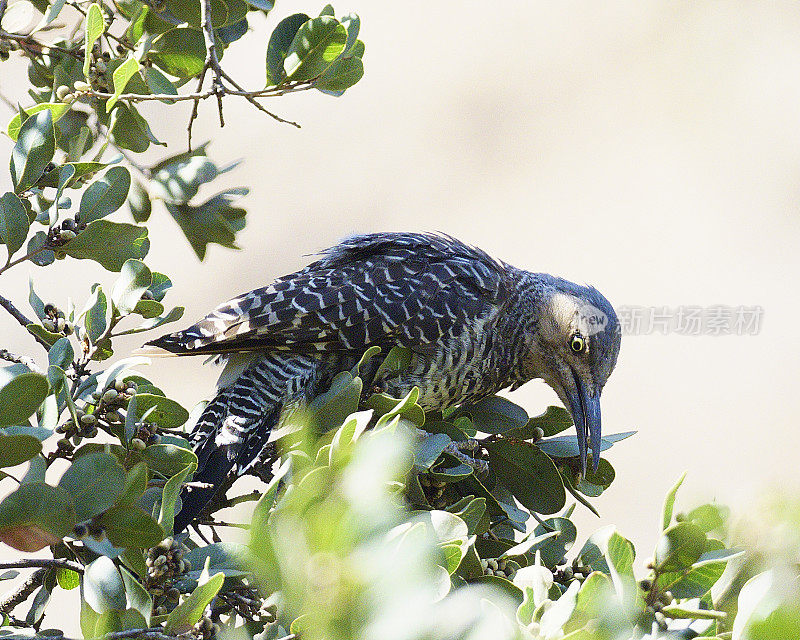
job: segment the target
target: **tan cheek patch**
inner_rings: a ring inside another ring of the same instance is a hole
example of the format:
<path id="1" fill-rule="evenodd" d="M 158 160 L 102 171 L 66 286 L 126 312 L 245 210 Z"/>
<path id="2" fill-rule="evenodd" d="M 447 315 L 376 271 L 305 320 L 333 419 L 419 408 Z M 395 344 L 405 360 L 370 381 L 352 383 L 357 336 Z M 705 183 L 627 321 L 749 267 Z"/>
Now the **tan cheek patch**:
<path id="1" fill-rule="evenodd" d="M 561 293 L 556 293 L 551 297 L 548 308 L 550 318 L 552 318 L 553 322 L 544 323 L 543 329 L 549 341 L 554 342 L 559 340 L 570 334 L 572 322 L 578 309 L 577 303 L 574 297 Z"/>

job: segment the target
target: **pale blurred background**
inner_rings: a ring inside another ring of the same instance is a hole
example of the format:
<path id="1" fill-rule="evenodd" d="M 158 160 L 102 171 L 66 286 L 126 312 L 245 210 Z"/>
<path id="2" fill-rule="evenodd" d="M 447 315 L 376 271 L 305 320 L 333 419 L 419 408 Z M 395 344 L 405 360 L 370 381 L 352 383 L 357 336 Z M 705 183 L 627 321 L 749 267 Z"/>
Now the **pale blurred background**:
<path id="1" fill-rule="evenodd" d="M 684 470 L 690 470 L 679 506 L 714 497 L 744 512 L 762 492 L 799 485 L 796 458 L 800 443 L 797 338 L 800 219 L 800 5 L 796 2 L 566 2 L 449 2 L 351 0 L 336 13 L 359 12 L 366 49 L 364 79 L 339 100 L 312 91 L 271 100 L 269 108 L 302 124 L 302 130 L 278 124 L 233 98 L 225 103 L 226 127 L 220 131 L 212 102 L 203 105 L 194 140 L 212 139 L 211 156 L 218 161 L 245 160 L 218 185 L 250 187 L 248 225 L 238 253 L 212 245 L 202 265 L 163 209 L 153 212 L 149 267 L 169 274 L 176 286 L 168 300 L 187 304 L 186 325 L 220 302 L 306 264 L 309 255 L 350 233 L 385 230 L 441 230 L 474 244 L 515 265 L 594 284 L 617 306 L 760 305 L 765 310 L 759 336 L 696 337 L 657 334 L 627 337 L 603 399 L 604 431 L 640 431 L 609 453 L 618 481 L 597 501 L 601 520 L 578 507 L 579 543 L 601 524 L 615 523 L 646 558 L 656 540 L 663 495 Z M 69 294 L 82 306 L 92 282 L 112 283 L 115 276 L 92 263 L 67 260 L 57 265 L 58 281 L 47 283 L 44 270 L 22 266 L 1 277 L 0 291 L 25 308 L 29 272 L 41 296 L 63 307 Z M 218 371 L 191 358 L 156 361 L 145 373 L 188 407 L 211 394 Z M 265 40 L 251 36 L 227 53 L 224 64 L 248 88 L 263 85 Z M 176 152 L 185 146 L 186 108 L 152 106 L 154 132 Z M 0 347 L 36 354 L 36 344 L 6 315 L 0 315 Z M 511 396 L 533 413 L 558 400 L 543 384 L 534 381 Z M 3 63 L 0 92 L 24 104 L 24 68 Z M 269 19 L 269 27 L 298 9 L 315 15 L 324 2 L 279 2 Z M 0 171 L 0 192 L 10 188 L 6 170 Z M 11 144 L 0 139 L 0 158 L 7 158 Z M 139 344 L 135 339 L 119 344 L 121 353 Z M 264 21 L 253 21 L 257 34 L 266 33 Z M 3 122 L 13 114 L 0 106 Z"/>

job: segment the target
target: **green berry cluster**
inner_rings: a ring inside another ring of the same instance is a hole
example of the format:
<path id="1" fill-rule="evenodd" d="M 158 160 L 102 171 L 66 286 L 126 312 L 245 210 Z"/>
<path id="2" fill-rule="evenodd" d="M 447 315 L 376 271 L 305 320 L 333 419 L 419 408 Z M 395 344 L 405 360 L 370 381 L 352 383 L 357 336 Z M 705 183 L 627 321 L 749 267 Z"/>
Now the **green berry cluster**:
<path id="1" fill-rule="evenodd" d="M 420 474 L 418 477 L 420 485 L 425 495 L 426 499 L 431 506 L 437 509 L 444 509 L 447 505 L 447 501 L 443 499 L 447 484 L 443 482 L 434 479 L 428 474 Z"/>
<path id="2" fill-rule="evenodd" d="M 181 576 L 191 569 L 191 565 L 184 557 L 188 548 L 173 537 L 167 537 L 157 545 L 149 550 L 145 561 L 147 568 L 144 585 L 154 598 L 154 612 L 158 615 L 162 615 L 173 609 L 178 604 L 180 592 L 174 585 Z"/>
<path id="3" fill-rule="evenodd" d="M 655 582 L 651 579 L 644 579 L 639 582 L 639 586 L 645 594 L 646 608 L 648 613 L 652 615 L 659 630 L 663 631 L 667 629 L 667 623 L 665 615 L 662 611 L 663 607 L 672 604 L 675 599 L 673 595 L 670 591 L 660 591 L 655 588 Z"/>
<path id="4" fill-rule="evenodd" d="M 493 575 L 510 580 L 513 580 L 516 573 L 521 567 L 517 562 L 503 558 L 490 558 L 488 559 L 481 559 L 481 565 L 484 575 Z"/>
<path id="5" fill-rule="evenodd" d="M 73 325 L 67 321 L 64 312 L 52 304 L 49 303 L 44 306 L 45 317 L 42 321 L 42 326 L 48 331 L 52 333 L 58 333 L 67 336 L 71 335 L 74 331 Z"/>
<path id="6" fill-rule="evenodd" d="M 209 616 L 203 616 L 194 626 L 191 632 L 194 637 L 204 640 L 211 640 L 217 636 L 220 629 L 219 625 L 215 624 Z"/>
<path id="7" fill-rule="evenodd" d="M 53 226 L 48 233 L 47 242 L 48 247 L 54 249 L 62 246 L 74 239 L 78 234 L 86 228 L 86 223 L 82 222 L 77 214 L 75 218 L 68 218 L 64 220 L 59 224 Z"/>

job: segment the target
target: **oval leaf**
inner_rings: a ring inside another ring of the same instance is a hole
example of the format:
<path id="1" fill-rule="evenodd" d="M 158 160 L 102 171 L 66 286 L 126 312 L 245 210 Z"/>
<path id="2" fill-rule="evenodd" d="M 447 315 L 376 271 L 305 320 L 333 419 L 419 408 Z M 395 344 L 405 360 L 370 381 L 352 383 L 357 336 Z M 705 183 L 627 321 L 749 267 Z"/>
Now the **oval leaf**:
<path id="1" fill-rule="evenodd" d="M 126 472 L 113 455 L 103 452 L 85 454 L 75 459 L 70 467 L 63 474 L 58 484 L 72 495 L 75 508 L 79 521 L 86 520 L 102 513 L 113 505 L 122 491 L 125 483 Z"/>
<path id="2" fill-rule="evenodd" d="M 0 427 L 24 424 L 28 419 L 39 407 L 49 393 L 49 383 L 47 378 L 37 373 L 24 373 L 15 377 L 0 389 Z"/>

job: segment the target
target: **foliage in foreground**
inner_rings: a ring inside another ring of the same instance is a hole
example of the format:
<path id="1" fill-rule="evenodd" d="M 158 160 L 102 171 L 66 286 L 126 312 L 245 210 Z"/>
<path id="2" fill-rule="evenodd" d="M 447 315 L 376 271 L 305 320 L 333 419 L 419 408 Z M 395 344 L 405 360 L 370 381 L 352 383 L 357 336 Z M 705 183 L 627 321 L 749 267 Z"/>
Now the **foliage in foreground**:
<path id="1" fill-rule="evenodd" d="M 0 461 L 0 542 L 21 552 L 45 551 L 52 557 L 4 563 L 0 637 L 29 634 L 60 622 L 47 613 L 55 590 L 72 591 L 83 636 L 132 637 L 147 628 L 152 638 L 221 636 L 312 639 L 561 638 L 608 640 L 643 636 L 762 638 L 800 637 L 796 591 L 800 522 L 796 504 L 777 507 L 774 547 L 752 544 L 749 554 L 733 549 L 722 508 L 706 504 L 679 518 L 672 514 L 675 491 L 666 499 L 662 531 L 646 576 L 634 577 L 634 546 L 612 527 L 600 528 L 579 550 L 568 497 L 586 508 L 614 481 L 614 468 L 603 458 L 597 473 L 578 475 L 577 446 L 566 411 L 553 407 L 533 418 L 508 400 L 493 398 L 443 415 L 423 414 L 413 393 L 403 400 L 372 393 L 359 368 L 339 375 L 331 389 L 288 418 L 277 445 L 273 479 L 261 495 L 228 496 L 206 514 L 198 536 L 171 535 L 181 487 L 191 481 L 197 461 L 185 437 L 193 422 L 190 414 L 141 373 L 144 358 L 121 360 L 103 369 L 118 336 L 152 330 L 180 318 L 184 309 L 164 305 L 171 280 L 145 264 L 149 246 L 147 223 L 157 202 L 173 217 L 201 260 L 210 242 L 233 248 L 246 216 L 236 201 L 247 189 L 232 189 L 199 201 L 199 189 L 225 171 L 207 156 L 205 145 L 142 167 L 135 156 L 161 141 L 137 105 L 151 100 L 168 109 L 182 100 L 194 103 L 188 134 L 199 104 L 212 97 L 222 117 L 223 99 L 240 96 L 269 115 L 258 99 L 310 88 L 338 95 L 362 78 L 364 45 L 358 38 L 360 21 L 352 14 L 337 20 L 330 5 L 317 18 L 295 13 L 278 22 L 265 42 L 265 86 L 245 91 L 221 65 L 222 54 L 273 8 L 267 0 L 124 0 L 113 5 L 79 0 L 0 0 L 0 60 L 16 54 L 27 59 L 31 99 L 6 126 L 14 144 L 10 165 L 13 190 L 0 196 L 0 241 L 7 251 L 0 275 L 21 264 L 47 267 L 59 259 L 89 259 L 120 275 L 111 287 L 93 283 L 81 305 L 43 302 L 30 286 L 31 319 L 1 295 L 0 303 L 45 350 L 36 358 L 0 349 Z M 248 545 L 221 542 L 220 532 L 242 523 L 221 522 L 217 510 L 257 498 Z M 409 354 L 399 348 L 387 354 L 372 349 L 365 355 L 396 371 L 408 365 Z M 631 433 L 606 435 L 604 451 Z M 33 27 L 25 25 L 26 10 L 42 14 Z M 116 221 L 125 204 L 135 223 Z"/>

